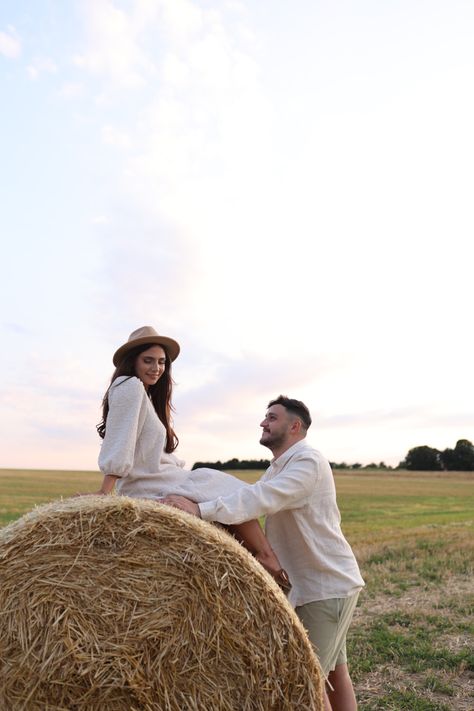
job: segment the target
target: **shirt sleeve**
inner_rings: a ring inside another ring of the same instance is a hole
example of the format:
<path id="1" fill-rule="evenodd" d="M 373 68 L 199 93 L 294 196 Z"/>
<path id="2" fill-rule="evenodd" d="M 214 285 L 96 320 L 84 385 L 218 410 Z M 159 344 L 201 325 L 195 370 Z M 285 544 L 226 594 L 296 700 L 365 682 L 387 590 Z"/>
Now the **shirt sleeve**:
<path id="1" fill-rule="evenodd" d="M 287 509 L 299 508 L 305 504 L 314 492 L 318 477 L 318 461 L 304 454 L 301 458 L 296 457 L 279 473 L 273 478 L 250 485 L 241 488 L 231 495 L 199 504 L 201 516 L 204 520 L 215 521 L 226 524 L 236 524 Z"/>
<path id="2" fill-rule="evenodd" d="M 102 473 L 113 475 L 121 478 L 129 474 L 133 466 L 136 444 L 139 431 L 140 417 L 144 395 L 143 385 L 138 378 L 132 377 L 111 387 L 109 391 L 109 411 L 106 424 L 106 431 L 99 457 L 99 466 Z"/>

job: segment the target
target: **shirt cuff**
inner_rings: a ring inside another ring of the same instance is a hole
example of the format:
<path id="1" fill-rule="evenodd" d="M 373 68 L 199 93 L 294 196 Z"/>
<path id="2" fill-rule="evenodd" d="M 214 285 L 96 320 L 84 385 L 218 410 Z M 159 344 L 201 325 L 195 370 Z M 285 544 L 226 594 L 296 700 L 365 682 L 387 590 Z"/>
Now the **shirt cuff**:
<path id="1" fill-rule="evenodd" d="M 213 501 L 205 502 L 198 504 L 200 512 L 201 518 L 207 521 L 211 521 L 215 520 L 216 511 L 216 507 Z"/>

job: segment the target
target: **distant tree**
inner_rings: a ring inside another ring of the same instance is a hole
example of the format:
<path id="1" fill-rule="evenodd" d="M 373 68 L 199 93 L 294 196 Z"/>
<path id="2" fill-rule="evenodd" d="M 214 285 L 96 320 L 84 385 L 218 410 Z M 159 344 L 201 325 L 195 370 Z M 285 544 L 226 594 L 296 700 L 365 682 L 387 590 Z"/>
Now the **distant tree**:
<path id="1" fill-rule="evenodd" d="M 207 468 L 221 470 L 224 468 L 222 462 L 218 460 L 217 462 L 195 462 L 192 467 L 192 470 L 199 468 Z"/>
<path id="2" fill-rule="evenodd" d="M 469 440 L 463 439 L 458 440 L 454 449 L 450 449 L 448 448 L 441 452 L 440 457 L 443 468 L 450 471 L 474 471 L 474 446 Z"/>
<path id="3" fill-rule="evenodd" d="M 200 468 L 208 468 L 221 470 L 252 470 L 267 469 L 270 465 L 270 461 L 265 459 L 253 460 L 240 460 L 236 458 L 231 459 L 223 462 L 219 460 L 216 462 L 195 462 L 192 467 L 193 470 Z"/>
<path id="4" fill-rule="evenodd" d="M 439 450 L 430 447 L 425 445 L 416 447 L 409 450 L 404 461 L 399 463 L 399 468 L 404 468 L 409 470 L 428 471 L 436 471 L 442 469 Z"/>
<path id="5" fill-rule="evenodd" d="M 351 468 L 354 469 L 360 469 L 362 466 L 363 465 L 359 463 L 356 463 L 352 464 Z"/>

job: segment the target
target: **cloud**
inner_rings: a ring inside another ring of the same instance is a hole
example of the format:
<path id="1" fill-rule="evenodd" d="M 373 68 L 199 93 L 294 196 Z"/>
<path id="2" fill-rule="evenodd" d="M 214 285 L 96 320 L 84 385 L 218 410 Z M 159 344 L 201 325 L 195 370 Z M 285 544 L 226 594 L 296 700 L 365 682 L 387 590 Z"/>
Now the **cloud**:
<path id="1" fill-rule="evenodd" d="M 129 149 L 132 145 L 131 139 L 127 132 L 109 124 L 102 127 L 102 140 L 107 144 L 120 149 Z"/>
<path id="2" fill-rule="evenodd" d="M 171 43 L 181 46 L 186 45 L 191 37 L 198 35 L 202 30 L 209 12 L 204 10 L 190 0 L 165 0 L 161 2 L 162 16 L 166 35 L 170 38 Z"/>
<path id="3" fill-rule="evenodd" d="M 74 99 L 78 99 L 83 97 L 85 93 L 85 85 L 81 82 L 64 82 L 59 90 L 59 94 L 64 98 L 69 100 Z"/>
<path id="4" fill-rule="evenodd" d="M 310 391 L 309 383 L 316 384 L 340 366 L 321 357 L 311 360 L 280 357 L 267 357 L 251 352 L 235 358 L 215 357 L 213 363 L 209 354 L 196 366 L 180 368 L 176 363 L 175 373 L 178 383 L 175 393 L 176 421 L 179 431 L 182 435 L 183 451 L 188 458 L 190 450 L 201 457 L 215 457 L 208 452 L 214 451 L 227 458 L 233 456 L 232 451 L 242 447 L 242 441 L 254 450 L 258 450 L 258 425 L 264 415 L 269 400 L 282 394 L 304 400 L 312 410 L 313 403 L 307 399 Z"/>
<path id="5" fill-rule="evenodd" d="M 1 54 L 9 59 L 15 59 L 19 57 L 22 50 L 21 41 L 17 34 L 15 28 L 10 25 L 7 28 L 7 32 L 0 31 L 0 54 Z"/>
<path id="6" fill-rule="evenodd" d="M 32 331 L 30 328 L 26 327 L 22 324 L 14 322 L 10 322 L 6 323 L 1 323 L 1 329 L 15 336 L 28 336 L 32 335 Z"/>
<path id="7" fill-rule="evenodd" d="M 22 466 L 40 467 L 42 461 L 44 466 L 58 466 L 67 469 L 78 469 L 95 466 L 99 444 L 99 439 L 94 430 L 94 425 L 100 420 L 100 399 L 106 387 L 106 379 L 99 379 L 96 372 L 88 372 L 85 365 L 52 351 L 44 358 L 35 354 L 34 347 L 29 353 L 28 361 L 2 391 L 0 395 L 1 410 L 9 416 L 2 416 L 1 425 L 5 446 L 2 452 L 2 466 L 7 466 L 21 454 Z"/>
<path id="8" fill-rule="evenodd" d="M 106 215 L 95 215 L 91 220 L 91 224 L 96 225 L 110 225 L 112 221 L 110 217 Z"/>
<path id="9" fill-rule="evenodd" d="M 51 58 L 47 57 L 37 57 L 27 66 L 26 70 L 29 76 L 32 80 L 36 80 L 41 73 L 48 73 L 53 74 L 57 73 L 58 69 L 56 64 Z"/>
<path id="10" fill-rule="evenodd" d="M 192 2 L 175 0 L 161 3 L 137 3 L 116 23 L 128 34 L 127 47 L 139 42 L 148 64 L 157 70 L 157 81 L 128 108 L 121 127 L 106 122 L 101 129 L 102 140 L 117 151 L 116 204 L 105 207 L 107 213 L 117 217 L 101 240 L 104 259 L 104 289 L 115 295 L 118 282 L 133 289 L 135 307 L 121 289 L 118 295 L 123 323 L 127 320 L 132 331 L 134 316 L 149 312 L 158 314 L 158 328 L 165 328 L 172 312 L 175 317 L 171 322 L 182 331 L 218 320 L 223 328 L 228 328 L 220 310 L 225 300 L 229 280 L 218 264 L 224 250 L 227 260 L 233 251 L 226 246 L 237 238 L 241 248 L 232 257 L 234 270 L 249 269 L 245 250 L 251 238 L 242 226 L 241 212 L 235 204 L 235 195 L 239 193 L 239 202 L 250 204 L 258 201 L 256 184 L 270 149 L 268 137 L 268 111 L 258 79 L 258 67 L 251 54 L 252 47 L 241 27 L 241 20 L 234 25 L 220 8 L 204 10 Z M 98 26 L 94 8 L 88 5 L 87 27 Z M 105 79 L 110 73 L 104 61 L 96 69 Z M 134 68 L 134 53 L 130 51 L 128 66 Z M 115 14 L 109 3 L 100 6 Z M 148 321 L 156 324 L 156 315 Z"/>
<path id="11" fill-rule="evenodd" d="M 105 207 L 106 213 L 121 215 L 119 222 L 132 223 L 133 240 L 117 238 L 116 224 L 110 228 L 110 238 L 101 242 L 111 292 L 124 271 L 116 259 L 119 253 L 122 264 L 131 264 L 140 274 L 132 288 L 145 312 L 154 300 L 160 316 L 173 312 L 180 330 L 199 327 L 210 348 L 232 351 L 231 338 L 236 322 L 249 331 L 248 340 L 266 337 L 254 314 L 265 285 L 261 278 L 261 263 L 264 258 L 270 271 L 283 244 L 281 221 L 276 225 L 272 177 L 278 173 L 272 169 L 272 112 L 261 83 L 255 45 L 239 6 L 215 5 L 205 9 L 192 2 L 156 2 L 159 12 L 152 12 L 148 4 L 132 4 L 122 25 L 132 45 L 137 41 L 158 74 L 146 92 L 137 93 L 120 126 L 105 121 L 101 129 L 102 140 L 117 151 L 118 169 L 115 174 L 116 204 Z M 234 302 L 238 283 L 230 288 L 229 273 L 245 280 L 239 305 L 229 320 L 229 302 Z M 299 255 L 289 250 L 284 265 L 287 270 L 300 261 Z M 272 251 L 265 250 L 265 241 L 254 236 L 272 234 Z M 210 331 L 218 321 L 221 338 Z M 103 78 L 109 76 L 107 66 L 100 64 Z M 132 306 L 127 302 L 122 313 L 128 316 Z M 131 52 L 129 67 L 135 66 Z M 155 52 L 149 42 L 153 35 Z"/>
<path id="12" fill-rule="evenodd" d="M 193 274 L 194 249 L 183 242 L 175 228 L 158 216 L 149 214 L 149 209 L 141 211 L 130 206 L 130 202 L 124 198 L 122 204 L 108 204 L 103 206 L 106 212 L 97 214 L 91 227 L 99 254 L 97 272 L 93 288 L 94 312 L 93 320 L 97 346 L 102 346 L 104 354 L 102 373 L 111 376 L 111 356 L 120 343 L 124 342 L 132 331 L 145 324 L 153 325 L 159 332 L 179 339 L 183 333 L 194 327 L 189 300 L 189 292 L 199 280 L 198 273 Z"/>
<path id="13" fill-rule="evenodd" d="M 322 429 L 345 428 L 365 428 L 369 427 L 373 428 L 398 427 L 424 428 L 429 427 L 444 427 L 448 428 L 455 427 L 461 427 L 472 428 L 473 422 L 472 414 L 468 412 L 445 412 L 438 413 L 431 408 L 419 405 L 394 408 L 368 410 L 330 415 L 325 415 L 318 417 L 318 427 Z"/>
<path id="14" fill-rule="evenodd" d="M 108 0 L 87 0 L 82 7 L 87 35 L 87 43 L 83 52 L 74 56 L 73 61 L 76 66 L 98 76 L 102 76 L 116 88 L 125 89 L 133 89 L 143 86 L 154 73 L 154 65 L 147 54 L 142 48 L 141 41 L 142 35 L 156 14 L 156 8 L 154 3 L 144 1 L 137 3 L 129 14 Z"/>

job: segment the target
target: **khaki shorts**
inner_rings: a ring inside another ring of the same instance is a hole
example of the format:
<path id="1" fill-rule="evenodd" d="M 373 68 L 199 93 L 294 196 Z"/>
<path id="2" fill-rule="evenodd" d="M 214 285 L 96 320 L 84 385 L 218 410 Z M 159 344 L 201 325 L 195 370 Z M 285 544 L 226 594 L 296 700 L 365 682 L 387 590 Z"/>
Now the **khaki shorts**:
<path id="1" fill-rule="evenodd" d="M 297 607 L 295 611 L 308 633 L 309 638 L 319 659 L 323 673 L 327 676 L 329 672 L 334 670 L 337 665 L 347 663 L 346 644 L 347 633 L 350 626 L 360 591 L 347 598 L 337 598 L 313 602 Z"/>

